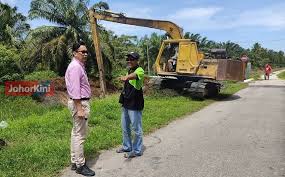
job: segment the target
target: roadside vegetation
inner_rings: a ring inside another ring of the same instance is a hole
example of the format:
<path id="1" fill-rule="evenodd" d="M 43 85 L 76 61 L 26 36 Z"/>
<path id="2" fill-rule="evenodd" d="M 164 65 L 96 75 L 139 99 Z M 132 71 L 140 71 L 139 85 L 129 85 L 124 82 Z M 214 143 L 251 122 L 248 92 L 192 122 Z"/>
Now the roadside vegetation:
<path id="1" fill-rule="evenodd" d="M 264 78 L 262 77 L 264 73 L 265 72 L 261 69 L 259 68 L 256 68 L 252 69 L 252 70 L 250 74 L 250 78 L 253 78 L 255 80 L 260 80 Z"/>
<path id="2" fill-rule="evenodd" d="M 285 80 L 285 71 L 282 72 L 277 75 L 278 77 L 279 78 L 283 80 Z"/>

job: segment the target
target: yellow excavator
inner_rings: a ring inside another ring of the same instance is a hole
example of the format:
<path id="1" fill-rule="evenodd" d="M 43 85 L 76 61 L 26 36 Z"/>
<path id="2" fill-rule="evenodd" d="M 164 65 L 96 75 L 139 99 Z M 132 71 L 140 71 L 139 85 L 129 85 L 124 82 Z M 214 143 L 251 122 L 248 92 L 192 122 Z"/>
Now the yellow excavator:
<path id="1" fill-rule="evenodd" d="M 206 56 L 198 50 L 197 44 L 198 43 L 189 39 L 184 39 L 182 29 L 174 23 L 169 21 L 146 19 L 128 17 L 121 13 L 116 13 L 109 11 L 97 9 L 92 9 L 89 13 L 90 17 L 96 20 L 101 20 L 131 25 L 153 28 L 166 31 L 170 38 L 162 42 L 160 49 L 155 62 L 155 70 L 158 76 L 162 76 L 160 82 L 161 87 L 179 89 L 187 92 L 196 97 L 216 96 L 220 90 L 221 84 L 219 81 L 229 80 L 242 81 L 244 77 L 243 65 L 240 60 L 233 60 L 227 58 L 224 50 L 219 49 L 212 51 L 212 55 Z"/>

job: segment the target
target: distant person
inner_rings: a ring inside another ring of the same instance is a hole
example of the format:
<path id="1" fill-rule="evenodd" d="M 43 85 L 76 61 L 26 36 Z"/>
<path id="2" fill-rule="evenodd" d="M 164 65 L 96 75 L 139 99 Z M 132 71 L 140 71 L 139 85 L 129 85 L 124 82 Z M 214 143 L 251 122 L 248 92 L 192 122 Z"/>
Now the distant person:
<path id="1" fill-rule="evenodd" d="M 127 55 L 127 61 L 129 69 L 127 75 L 120 77 L 120 80 L 124 82 L 124 87 L 120 97 L 119 101 L 122 105 L 122 111 L 121 122 L 123 138 L 123 142 L 122 147 L 116 150 L 117 153 L 122 153 L 127 152 L 124 156 L 126 158 L 132 158 L 137 156 L 141 156 L 143 152 L 142 145 L 143 147 L 143 140 L 142 117 L 142 112 L 144 105 L 143 90 L 142 90 L 144 78 L 144 70 L 139 66 L 138 62 L 139 58 L 139 54 L 135 52 L 132 52 Z M 135 131 L 134 132 L 134 137 L 133 142 L 131 136 L 131 130 Z"/>
<path id="2" fill-rule="evenodd" d="M 168 71 L 170 72 L 174 72 L 176 68 L 177 58 L 173 57 L 172 57 L 168 60 Z"/>
<path id="3" fill-rule="evenodd" d="M 91 90 L 87 75 L 85 70 L 85 66 L 88 54 L 86 46 L 83 42 L 73 45 L 73 58 L 66 71 L 65 76 L 65 80 L 68 93 L 70 99 L 68 101 L 68 107 L 71 112 L 73 119 L 73 127 L 71 133 L 71 170 L 76 170 L 76 173 L 81 174 L 85 176 L 94 176 L 95 172 L 88 168 L 86 165 L 84 154 L 84 144 L 86 137 L 88 125 L 88 120 L 90 113 L 90 105 L 89 100 L 91 97 Z"/>
<path id="4" fill-rule="evenodd" d="M 178 53 L 178 47 L 175 47 L 175 52 L 174 56 L 171 57 L 168 61 L 168 71 L 171 72 L 175 72 L 177 63 Z"/>
<path id="5" fill-rule="evenodd" d="M 265 67 L 264 71 L 265 73 L 265 80 L 269 80 L 270 73 L 272 72 L 272 67 L 268 64 L 266 64 Z"/>

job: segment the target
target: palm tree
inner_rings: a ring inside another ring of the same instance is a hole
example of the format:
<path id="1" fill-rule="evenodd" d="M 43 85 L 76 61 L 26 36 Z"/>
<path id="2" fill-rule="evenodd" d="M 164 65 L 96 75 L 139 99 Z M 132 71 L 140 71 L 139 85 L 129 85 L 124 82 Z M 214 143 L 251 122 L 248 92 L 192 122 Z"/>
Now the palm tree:
<path id="1" fill-rule="evenodd" d="M 206 38 L 208 37 L 203 37 L 199 34 L 189 33 L 191 32 L 187 32 L 184 34 L 184 38 L 187 39 L 191 39 L 191 41 L 197 42 L 197 44 L 199 49 L 204 51 L 205 50 L 207 49 L 205 48 L 211 48 L 212 45 L 213 47 L 213 41 L 210 41 Z"/>
<path id="2" fill-rule="evenodd" d="M 30 25 L 26 23 L 26 17 L 20 13 L 17 13 L 17 8 L 15 7 L 12 8 L 8 5 L 0 2 L 0 22 L 1 20 L 0 27 L 0 41 L 4 44 L 6 44 L 18 47 L 23 41 L 27 33 L 30 28 Z"/>
<path id="3" fill-rule="evenodd" d="M 45 69 L 50 69 L 56 71 L 60 75 L 64 75 L 65 70 L 72 56 L 71 46 L 76 42 L 82 40 L 86 42 L 88 49 L 92 52 L 90 57 L 95 58 L 95 53 L 92 44 L 89 26 L 88 15 L 88 10 L 87 6 L 89 2 L 88 0 L 32 0 L 31 4 L 31 8 L 29 12 L 29 16 L 31 19 L 42 18 L 50 21 L 56 25 L 52 26 L 42 26 L 32 30 L 29 35 L 27 48 L 31 50 L 30 57 L 36 62 L 42 63 L 38 67 Z M 95 64 L 94 60 L 88 60 L 89 63 L 87 69 L 88 71 L 92 70 L 91 66 Z M 99 2 L 97 6 L 103 8 L 108 7 L 104 2 Z"/>
<path id="4" fill-rule="evenodd" d="M 101 1 L 97 3 L 92 6 L 92 8 L 96 8 L 104 10 L 108 10 L 109 9 L 109 5 L 105 2 Z"/>
<path id="5" fill-rule="evenodd" d="M 226 49 L 227 52 L 229 56 L 231 56 L 233 58 L 240 58 L 241 56 L 245 51 L 240 45 L 230 41 L 226 41 L 228 42 L 223 42 L 218 44 L 218 48 L 222 48 Z"/>
<path id="6" fill-rule="evenodd" d="M 150 36 L 150 37 L 145 36 L 139 40 L 138 45 L 138 46 L 141 50 L 140 52 L 142 57 L 141 58 L 140 62 L 142 67 L 149 72 L 148 74 L 154 73 L 153 72 L 153 66 L 155 62 L 157 56 L 159 52 L 160 47 L 162 42 L 162 40 L 167 39 L 167 34 L 163 35 L 159 35 L 156 33 L 152 33 Z"/>

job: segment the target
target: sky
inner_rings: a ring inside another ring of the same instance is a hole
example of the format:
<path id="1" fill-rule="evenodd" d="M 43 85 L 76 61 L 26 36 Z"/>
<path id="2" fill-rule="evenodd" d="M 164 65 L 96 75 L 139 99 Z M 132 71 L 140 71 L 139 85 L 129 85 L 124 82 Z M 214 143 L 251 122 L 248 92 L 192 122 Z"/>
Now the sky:
<path id="1" fill-rule="evenodd" d="M 277 51 L 281 50 L 285 52 L 285 0 L 220 0 L 111 0 L 105 0 L 109 5 L 111 10 L 115 12 L 121 12 L 130 17 L 164 20 L 172 21 L 181 27 L 184 32 L 198 33 L 204 37 L 219 42 L 231 41 L 239 44 L 245 48 L 251 48 L 255 42 L 260 43 L 263 47 Z M 140 37 L 156 32 L 163 35 L 165 32 L 161 30 L 119 24 L 108 22 L 99 21 L 103 26 L 119 35 L 123 34 L 130 35 L 136 35 Z M 30 6 L 31 0 L 0 0 L 2 2 L 7 3 L 12 6 L 17 6 L 19 11 L 27 16 Z M 43 25 L 51 25 L 47 20 L 37 19 L 29 22 L 33 28 Z M 90 0 L 90 5 L 97 3 L 99 0 Z"/>

